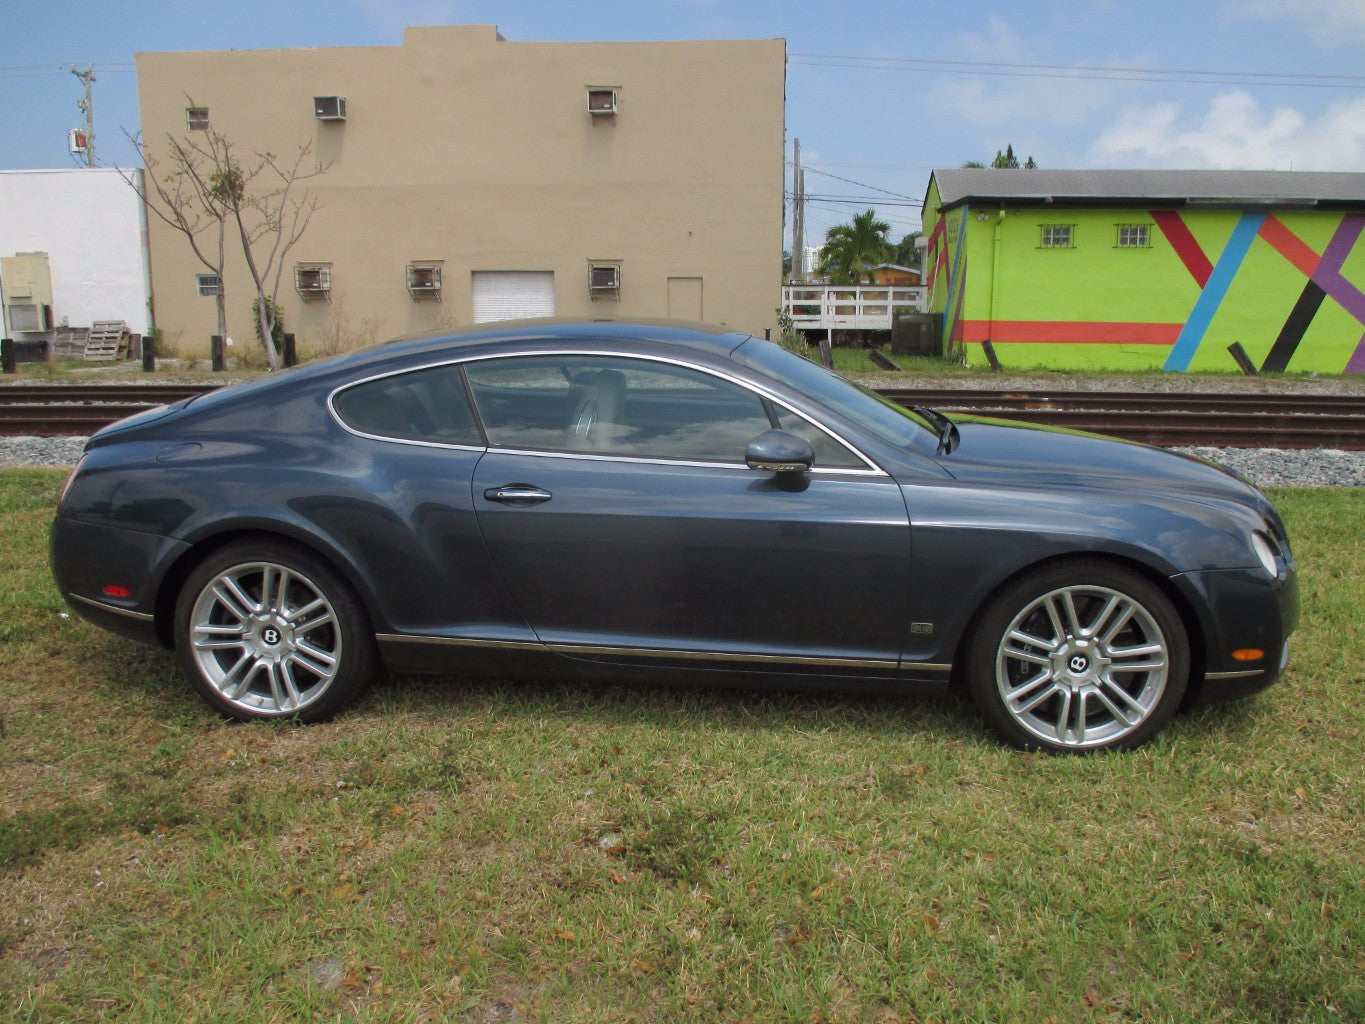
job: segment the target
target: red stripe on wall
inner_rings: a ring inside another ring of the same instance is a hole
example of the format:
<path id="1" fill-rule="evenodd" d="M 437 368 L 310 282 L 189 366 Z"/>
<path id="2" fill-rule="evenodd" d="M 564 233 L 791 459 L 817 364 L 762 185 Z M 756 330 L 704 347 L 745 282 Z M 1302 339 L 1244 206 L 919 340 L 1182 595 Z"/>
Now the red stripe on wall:
<path id="1" fill-rule="evenodd" d="M 971 344 L 989 340 L 996 344 L 1020 343 L 1041 344 L 1125 344 L 1174 346 L 1184 325 L 1175 323 L 1074 322 L 966 320 L 962 339 Z"/>
<path id="2" fill-rule="evenodd" d="M 930 235 L 929 239 L 927 243 L 927 248 L 931 251 L 936 247 L 945 230 L 945 224 L 946 218 L 941 216 Z"/>
<path id="3" fill-rule="evenodd" d="M 1213 269 L 1212 264 L 1177 212 L 1166 210 L 1150 210 L 1150 214 L 1157 225 L 1173 249 L 1201 288 L 1207 285 Z"/>
<path id="4" fill-rule="evenodd" d="M 948 256 L 946 246 L 940 253 L 937 260 L 931 270 L 930 275 L 926 283 L 926 288 L 932 288 L 935 284 L 939 275 L 946 270 L 948 261 Z"/>
<path id="5" fill-rule="evenodd" d="M 1318 267 L 1321 257 L 1272 214 L 1267 216 L 1257 234 L 1266 241 L 1278 252 L 1307 277 L 1311 277 Z"/>

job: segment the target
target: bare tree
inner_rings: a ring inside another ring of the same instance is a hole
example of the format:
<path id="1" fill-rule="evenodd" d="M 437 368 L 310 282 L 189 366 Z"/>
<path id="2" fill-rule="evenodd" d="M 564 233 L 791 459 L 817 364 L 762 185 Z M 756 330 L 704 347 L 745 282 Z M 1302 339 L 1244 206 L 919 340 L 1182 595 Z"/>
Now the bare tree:
<path id="1" fill-rule="evenodd" d="M 274 344 L 278 292 L 288 252 L 301 239 L 320 203 L 317 198 L 304 189 L 297 193 L 299 184 L 323 173 L 328 167 L 311 160 L 311 142 L 299 146 L 291 163 L 285 163 L 269 152 L 257 153 L 247 168 L 229 161 L 216 183 L 217 193 L 237 229 L 247 267 L 256 291 L 257 328 L 272 371 L 280 367 L 280 356 Z"/>
<path id="2" fill-rule="evenodd" d="M 194 255 L 219 281 L 215 299 L 219 337 L 227 337 L 226 320 L 225 236 L 228 210 L 218 197 L 217 169 L 229 164 L 230 150 L 222 136 L 208 135 L 201 145 L 167 135 L 169 157 L 164 164 L 140 138 L 129 135 L 142 157 L 145 171 L 140 176 L 134 171 L 119 170 L 120 175 L 136 192 L 153 215 L 185 236 Z"/>
<path id="3" fill-rule="evenodd" d="M 323 173 L 328 168 L 311 159 L 311 143 L 300 145 L 292 161 L 287 163 L 269 152 L 255 152 L 245 161 L 239 159 L 232 141 L 221 131 L 209 131 L 181 138 L 167 133 L 165 163 L 146 143 L 134 138 L 146 168 L 140 188 L 135 175 L 123 174 L 155 216 L 184 235 L 196 257 L 219 277 L 217 304 L 219 335 L 226 337 L 225 239 L 229 222 L 235 229 L 256 294 L 257 329 L 271 370 L 280 368 L 281 360 L 273 339 L 277 313 L 276 299 L 288 253 L 301 238 L 320 203 L 300 184 Z"/>

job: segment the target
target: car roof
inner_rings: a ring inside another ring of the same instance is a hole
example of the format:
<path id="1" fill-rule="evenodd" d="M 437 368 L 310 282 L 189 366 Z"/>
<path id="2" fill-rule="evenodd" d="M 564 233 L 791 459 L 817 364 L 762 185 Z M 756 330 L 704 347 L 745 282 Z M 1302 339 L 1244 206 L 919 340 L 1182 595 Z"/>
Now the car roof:
<path id="1" fill-rule="evenodd" d="M 457 356 L 465 349 L 476 349 L 500 342 L 532 343 L 539 347 L 580 347 L 595 342 L 645 342 L 690 349 L 698 355 L 724 359 L 753 335 L 725 327 L 677 320 L 638 320 L 614 322 L 566 318 L 538 318 L 490 323 L 397 338 L 376 346 L 311 363 L 229 387 L 193 401 L 195 409 L 206 410 L 225 403 L 238 401 L 311 382 L 334 386 L 345 378 L 405 368 L 409 359 L 414 367 L 433 354 Z"/>
<path id="2" fill-rule="evenodd" d="M 751 336 L 748 332 L 736 331 L 726 326 L 677 320 L 643 319 L 624 321 L 605 321 L 588 318 L 543 317 L 473 325 L 453 330 L 448 329 L 392 339 L 380 348 L 386 350 L 399 346 L 415 353 L 428 348 L 456 348 L 493 341 L 549 341 L 579 344 L 588 341 L 650 341 L 695 348 L 715 354 L 727 354 Z"/>

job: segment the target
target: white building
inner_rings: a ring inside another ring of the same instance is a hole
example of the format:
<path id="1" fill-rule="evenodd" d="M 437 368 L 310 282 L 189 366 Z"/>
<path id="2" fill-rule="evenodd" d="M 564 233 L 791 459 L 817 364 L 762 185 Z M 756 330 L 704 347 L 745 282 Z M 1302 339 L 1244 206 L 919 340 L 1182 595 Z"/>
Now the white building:
<path id="1" fill-rule="evenodd" d="M 140 198 L 116 169 L 73 169 L 0 171 L 0 292 L 4 337 L 39 339 L 53 326 L 89 327 L 95 321 L 124 320 L 130 332 L 144 334 L 149 330 L 149 270 Z"/>

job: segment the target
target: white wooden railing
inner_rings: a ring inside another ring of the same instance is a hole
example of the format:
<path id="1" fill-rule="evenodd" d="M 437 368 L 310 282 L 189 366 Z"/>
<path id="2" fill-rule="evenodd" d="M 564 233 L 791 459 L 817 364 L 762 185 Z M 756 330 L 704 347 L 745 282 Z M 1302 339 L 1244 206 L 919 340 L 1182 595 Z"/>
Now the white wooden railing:
<path id="1" fill-rule="evenodd" d="M 791 317 L 795 328 L 806 330 L 833 329 L 891 330 L 896 314 L 924 312 L 926 289 L 922 286 L 878 286 L 794 285 L 783 287 L 782 311 Z"/>

